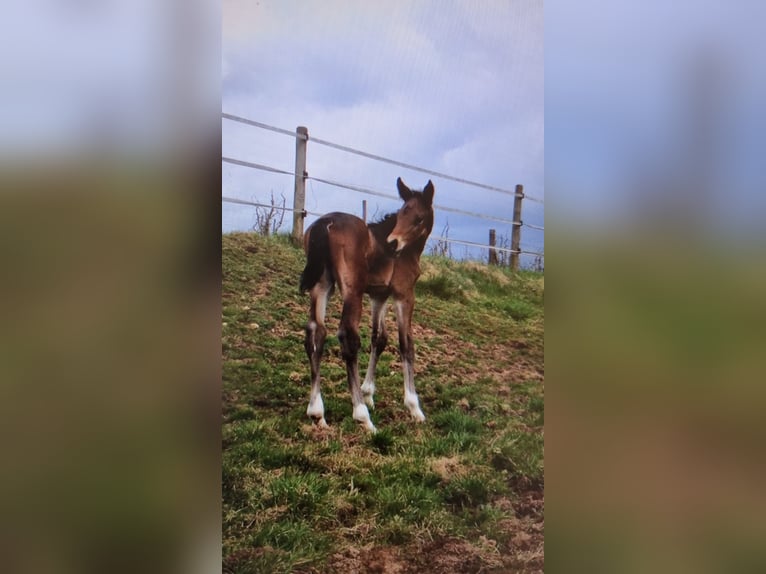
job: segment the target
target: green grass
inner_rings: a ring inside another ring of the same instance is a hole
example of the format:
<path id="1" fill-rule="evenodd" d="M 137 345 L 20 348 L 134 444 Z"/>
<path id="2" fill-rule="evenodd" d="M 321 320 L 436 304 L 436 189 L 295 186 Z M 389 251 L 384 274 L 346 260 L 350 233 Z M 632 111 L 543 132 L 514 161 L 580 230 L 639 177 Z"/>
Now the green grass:
<path id="1" fill-rule="evenodd" d="M 526 570 L 542 571 L 543 491 L 543 275 L 424 257 L 413 323 L 416 348 L 416 382 L 427 421 L 419 425 L 411 422 L 402 401 L 402 379 L 393 312 L 386 318 L 391 341 L 378 366 L 376 409 L 370 413 L 379 433 L 369 436 L 351 419 L 351 404 L 336 335 L 341 302 L 336 294 L 328 305 L 328 335 L 322 367 L 324 401 L 329 431 L 315 429 L 305 414 L 309 390 L 309 369 L 302 342 L 309 298 L 298 293 L 297 282 L 304 263 L 303 253 L 282 236 L 266 238 L 249 234 L 231 234 L 223 237 L 223 460 L 222 473 L 224 570 L 228 572 L 326 572 L 362 568 L 368 553 L 385 552 L 389 561 L 401 555 L 418 555 L 418 571 L 450 572 L 443 557 L 469 552 L 471 564 L 486 571 Z M 362 330 L 363 350 L 369 346 L 369 304 L 366 300 Z M 512 540 L 523 531 L 531 542 L 522 550 Z M 363 373 L 367 352 L 360 356 Z M 342 561 L 361 559 L 357 566 Z"/>

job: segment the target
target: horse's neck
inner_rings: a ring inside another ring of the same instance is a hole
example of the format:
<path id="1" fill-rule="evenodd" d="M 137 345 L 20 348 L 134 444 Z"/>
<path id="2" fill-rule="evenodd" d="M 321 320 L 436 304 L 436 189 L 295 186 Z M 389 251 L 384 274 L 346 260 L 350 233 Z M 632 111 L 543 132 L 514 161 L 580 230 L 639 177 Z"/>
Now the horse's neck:
<path id="1" fill-rule="evenodd" d="M 415 261 L 419 263 L 420 258 L 425 248 L 426 243 L 427 239 L 423 239 L 417 241 L 413 247 L 417 247 L 410 251 Z"/>
<path id="2" fill-rule="evenodd" d="M 370 228 L 368 227 L 369 246 L 368 253 L 368 259 L 374 259 L 386 254 L 383 246 L 377 239 Z"/>
<path id="3" fill-rule="evenodd" d="M 419 261 L 425 246 L 425 243 L 417 249 L 405 248 L 398 257 L 387 252 L 384 245 L 377 239 L 368 227 L 369 243 L 368 260 L 374 260 L 382 257 L 386 257 L 392 259 L 408 259 L 413 260 L 417 264 Z"/>

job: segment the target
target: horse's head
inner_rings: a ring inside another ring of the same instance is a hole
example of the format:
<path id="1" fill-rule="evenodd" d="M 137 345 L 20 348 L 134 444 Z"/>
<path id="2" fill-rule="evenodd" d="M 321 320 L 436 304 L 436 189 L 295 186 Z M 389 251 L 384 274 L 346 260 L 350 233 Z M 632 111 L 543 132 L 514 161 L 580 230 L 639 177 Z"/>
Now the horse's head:
<path id="1" fill-rule="evenodd" d="M 392 232 L 388 236 L 386 240 L 389 244 L 395 243 L 395 252 L 401 252 L 405 247 L 421 240 L 425 241 L 432 229 L 434 220 L 433 206 L 434 184 L 429 180 L 422 192 L 412 190 L 398 177 L 397 184 L 399 194 L 404 203 L 397 213 L 396 218 L 396 224 Z"/>

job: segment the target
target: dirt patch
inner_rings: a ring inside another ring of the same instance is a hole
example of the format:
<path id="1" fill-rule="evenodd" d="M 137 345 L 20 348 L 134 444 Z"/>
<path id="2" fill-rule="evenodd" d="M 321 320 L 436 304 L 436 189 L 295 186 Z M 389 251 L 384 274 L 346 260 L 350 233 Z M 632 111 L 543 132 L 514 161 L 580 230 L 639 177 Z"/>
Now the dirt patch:
<path id="1" fill-rule="evenodd" d="M 505 572 L 507 565 L 495 541 L 482 536 L 478 541 L 474 542 L 456 538 L 448 538 L 434 541 L 422 546 L 412 545 L 403 549 L 392 547 L 382 547 L 350 548 L 331 557 L 327 565 L 326 572 L 342 572 L 352 574 L 460 574 L 484 572 Z"/>
<path id="2" fill-rule="evenodd" d="M 425 340 L 435 338 L 437 335 L 436 331 L 430 328 L 424 326 L 413 321 L 412 325 L 413 335 L 416 340 Z M 392 333 L 396 333 L 395 327 L 389 331 Z"/>
<path id="3" fill-rule="evenodd" d="M 366 547 L 362 548 L 348 548 L 343 552 L 332 556 L 328 562 L 327 572 L 341 572 L 351 574 L 404 574 L 408 572 L 407 564 L 401 557 L 400 549 L 389 547 Z"/>
<path id="4" fill-rule="evenodd" d="M 544 569 L 544 546 L 542 522 L 514 517 L 498 523 L 504 541 L 500 542 L 483 536 L 473 541 L 453 537 L 441 538 L 428 543 L 412 544 L 405 547 L 351 547 L 332 556 L 323 570 L 309 570 L 314 574 L 321 572 L 341 572 L 353 574 L 452 574 L 523 572 L 529 574 L 541 574 Z"/>
<path id="5" fill-rule="evenodd" d="M 222 574 L 232 574 L 240 570 L 243 566 L 260 559 L 268 555 L 285 555 L 284 551 L 267 546 L 263 547 L 243 549 L 234 552 L 228 556 L 223 558 L 222 569 Z"/>
<path id="6" fill-rule="evenodd" d="M 337 434 L 332 427 L 320 427 L 315 423 L 311 424 L 305 424 L 301 425 L 301 429 L 304 436 L 314 441 L 322 442 L 326 442 L 331 438 L 335 437 Z"/>
<path id="7" fill-rule="evenodd" d="M 514 571 L 535 572 L 542 572 L 544 565 L 544 486 L 542 482 L 528 483 L 523 481 L 515 484 L 513 489 L 519 493 L 513 502 L 506 499 L 499 499 L 495 504 L 507 510 L 510 504 L 513 514 L 507 519 L 499 521 L 497 525 L 499 532 L 498 540 L 502 540 L 501 547 L 506 565 Z"/>
<path id="8" fill-rule="evenodd" d="M 444 483 L 448 483 L 453 479 L 462 477 L 466 475 L 468 470 L 460 461 L 458 457 L 454 456 L 452 457 L 444 457 L 433 460 L 430 465 L 431 470 L 440 477 L 440 478 Z"/>
<path id="9" fill-rule="evenodd" d="M 513 491 L 517 493 L 518 497 L 513 504 L 517 516 L 528 515 L 532 515 L 539 516 L 542 520 L 544 505 L 544 476 L 532 479 L 528 477 L 520 476 L 514 476 L 509 478 L 509 485 Z M 528 508 L 530 512 L 523 510 Z"/>
<path id="10" fill-rule="evenodd" d="M 494 501 L 492 505 L 499 510 L 505 513 L 510 513 L 513 509 L 513 505 L 512 501 L 505 497 L 501 497 Z"/>
<path id="11" fill-rule="evenodd" d="M 435 541 L 426 545 L 413 554 L 414 561 L 410 566 L 409 572 L 416 572 L 450 574 L 460 574 L 484 572 L 502 572 L 504 568 L 504 562 L 495 541 L 482 536 L 478 541 L 473 543 L 463 539 L 449 538 Z"/>
<path id="12" fill-rule="evenodd" d="M 527 356 L 526 350 L 529 344 L 523 341 L 517 341 L 509 343 L 489 345 L 485 346 L 483 350 L 491 364 L 506 366 L 506 369 L 495 369 L 494 372 L 512 380 L 535 380 L 544 381 L 543 363 L 534 356 Z M 521 351 L 509 361 L 509 347 Z"/>
<path id="13" fill-rule="evenodd" d="M 495 368 L 492 372 L 494 378 L 505 385 L 528 381 L 536 381 L 543 382 L 544 375 L 539 368 L 522 359 L 513 364 L 501 369 Z"/>
<path id="14" fill-rule="evenodd" d="M 514 510 L 517 517 L 530 517 L 542 519 L 544 512 L 544 502 L 542 493 L 538 491 L 527 491 L 520 494 L 518 499 L 514 505 Z"/>

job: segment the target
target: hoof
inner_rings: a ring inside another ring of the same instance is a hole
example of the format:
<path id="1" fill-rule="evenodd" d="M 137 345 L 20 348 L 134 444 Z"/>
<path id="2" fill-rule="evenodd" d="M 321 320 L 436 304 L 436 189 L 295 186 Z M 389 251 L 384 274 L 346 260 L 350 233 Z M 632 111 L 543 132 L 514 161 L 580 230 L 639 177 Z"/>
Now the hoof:
<path id="1" fill-rule="evenodd" d="M 375 427 L 371 421 L 367 407 L 363 404 L 360 404 L 354 408 L 353 415 L 353 419 L 359 423 L 362 426 L 369 432 L 373 433 L 377 432 Z"/>
<path id="2" fill-rule="evenodd" d="M 413 419 L 418 422 L 425 422 L 425 417 L 419 405 L 419 400 L 416 394 L 412 393 L 405 392 L 404 401 L 405 405 L 409 411 Z"/>
<path id="3" fill-rule="evenodd" d="M 373 425 L 371 421 L 364 422 L 362 421 L 358 421 L 361 427 L 362 426 L 368 433 L 372 434 L 376 434 L 377 432 L 377 428 Z"/>
<path id="4" fill-rule="evenodd" d="M 312 419 L 314 423 L 317 427 L 321 429 L 325 429 L 329 428 L 329 426 L 326 421 L 324 417 L 312 417 Z"/>
<path id="5" fill-rule="evenodd" d="M 321 419 L 324 420 L 324 407 L 322 398 L 320 393 L 309 403 L 306 413 L 308 416 L 315 420 Z"/>
<path id="6" fill-rule="evenodd" d="M 410 413 L 413 420 L 419 423 L 421 423 L 425 421 L 425 416 L 421 410 L 417 409 L 418 410 Z"/>

